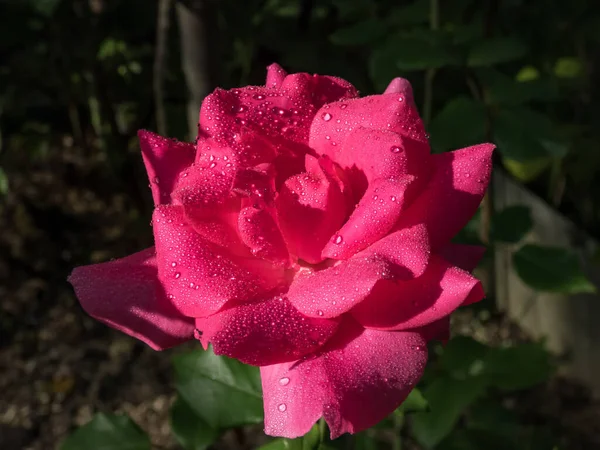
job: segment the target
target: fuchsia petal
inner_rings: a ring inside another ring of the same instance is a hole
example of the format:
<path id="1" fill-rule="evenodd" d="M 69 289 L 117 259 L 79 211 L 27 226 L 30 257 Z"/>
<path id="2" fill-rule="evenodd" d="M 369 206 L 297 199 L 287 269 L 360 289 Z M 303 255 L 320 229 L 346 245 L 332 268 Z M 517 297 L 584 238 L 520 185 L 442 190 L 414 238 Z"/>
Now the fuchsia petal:
<path id="1" fill-rule="evenodd" d="M 303 314 L 310 317 L 336 317 L 348 311 L 368 297 L 374 287 L 380 280 L 391 279 L 405 280 L 420 276 L 425 271 L 429 258 L 429 248 L 424 227 L 416 227 L 399 231 L 382 239 L 375 244 L 346 261 L 342 261 L 331 267 L 314 272 L 310 269 L 303 269 L 297 274 L 288 291 L 288 297 L 294 306 Z"/>
<path id="2" fill-rule="evenodd" d="M 486 252 L 486 247 L 475 245 L 467 245 L 450 243 L 439 250 L 439 254 L 447 261 L 451 264 L 460 268 L 468 272 L 472 272 L 476 268 Z"/>
<path id="3" fill-rule="evenodd" d="M 186 221 L 182 206 L 160 206 L 154 211 L 153 222 L 159 276 L 171 301 L 180 312 L 190 317 L 202 317 L 215 313 L 231 300 L 246 300 L 262 295 L 280 284 L 283 276 L 282 269 L 271 267 L 272 265 L 253 258 L 244 258 L 232 255 L 221 248 L 212 245 L 198 234 Z"/>
<path id="4" fill-rule="evenodd" d="M 194 162 L 195 152 L 195 148 L 193 144 L 186 143 L 162 137 L 146 130 L 139 130 L 138 135 L 143 159 L 150 182 L 153 198 L 155 205 L 163 204 L 167 204 L 171 202 L 171 193 L 181 172 L 188 168 Z"/>
<path id="5" fill-rule="evenodd" d="M 384 92 L 384 94 L 390 94 L 394 93 L 402 95 L 405 100 L 414 105 L 414 97 L 412 87 L 409 81 L 403 78 L 397 77 L 392 80 Z"/>
<path id="6" fill-rule="evenodd" d="M 482 199 L 490 179 L 492 166 L 491 158 L 494 147 L 492 144 L 482 144 L 455 151 L 431 156 L 432 173 L 429 183 L 407 211 L 403 213 L 395 228 L 399 229 L 421 223 L 427 226 L 432 249 L 437 250 L 447 244 L 467 223 L 476 211 Z"/>
<path id="7" fill-rule="evenodd" d="M 347 140 L 332 153 L 335 162 L 345 169 L 353 183 L 352 188 L 355 193 L 363 191 L 364 194 L 349 219 L 336 234 L 344 238 L 344 246 L 340 249 L 334 242 L 330 242 L 323 251 L 323 257 L 332 258 L 335 252 L 337 259 L 346 259 L 384 236 L 391 230 L 405 208 L 412 200 L 426 182 L 428 177 L 427 163 L 429 156 L 427 144 L 410 139 L 393 132 L 373 130 L 359 127 L 349 133 Z M 360 187 L 361 182 L 367 184 L 366 191 Z"/>
<path id="8" fill-rule="evenodd" d="M 321 416 L 325 418 L 331 431 L 331 439 L 335 438 L 346 432 L 355 433 L 371 427 L 386 417 L 400 405 L 421 377 L 427 358 L 426 340 L 417 332 L 384 332 L 363 329 L 350 320 L 343 323 L 339 331 L 318 354 L 295 362 L 261 367 L 265 415 L 265 432 L 270 435 L 292 438 L 304 435 Z"/>
<path id="9" fill-rule="evenodd" d="M 333 171 L 333 167 L 329 160 L 321 161 L 307 154 L 306 161 L 307 172 L 289 178 L 282 187 L 276 202 L 278 218 L 284 238 L 292 252 L 299 258 L 309 263 L 318 263 L 322 261 L 321 252 L 323 248 L 333 234 L 341 225 L 346 217 L 346 199 Z M 329 163 L 328 171 L 322 168 Z"/>
<path id="10" fill-rule="evenodd" d="M 334 334 L 338 327 L 339 320 L 308 318 L 299 313 L 285 297 L 277 296 L 255 303 L 251 303 L 224 309 L 219 313 L 196 321 L 196 326 L 201 334 L 201 341 L 205 348 L 211 343 L 216 354 L 221 354 L 238 359 L 244 363 L 262 366 L 295 360 L 318 349 Z"/>
<path id="11" fill-rule="evenodd" d="M 385 130 L 397 133 L 407 138 L 427 144 L 426 134 L 417 110 L 411 102 L 404 101 L 404 96 L 395 93 L 391 94 L 378 95 L 342 101 L 325 105 L 317 112 L 310 129 L 309 145 L 320 154 L 325 154 L 335 160 L 334 154 L 337 146 L 343 145 L 351 131 L 359 127 L 375 130 Z M 428 152 L 428 146 L 423 149 Z"/>
<path id="12" fill-rule="evenodd" d="M 120 259 L 105 263 L 79 267 L 74 270 L 69 279 L 82 306 L 87 313 L 96 319 L 144 342 L 155 350 L 162 350 L 183 343 L 193 337 L 193 321 L 181 315 L 170 303 L 157 276 L 155 251 L 153 247 Z"/>
<path id="13" fill-rule="evenodd" d="M 202 238 L 211 243 L 224 248 L 229 252 L 237 255 L 251 257 L 249 250 L 241 239 L 238 233 L 238 220 L 241 201 L 238 199 L 231 199 L 219 208 L 214 208 L 195 205 L 189 205 L 184 208 L 185 220 Z"/>
<path id="14" fill-rule="evenodd" d="M 370 296 L 352 310 L 353 315 L 364 327 L 385 330 L 404 330 L 424 326 L 441 319 L 451 313 L 468 299 L 472 301 L 477 301 L 484 297 L 483 289 L 479 281 L 463 270 L 451 265 L 442 258 L 437 256 L 433 256 L 424 274 L 417 278 L 405 281 L 395 281 L 383 280 L 378 283 L 372 291 Z"/>
<path id="15" fill-rule="evenodd" d="M 177 204 L 190 205 L 196 205 L 206 207 L 213 207 L 224 204 L 230 197 L 230 192 L 238 164 L 236 156 L 232 149 L 210 140 L 200 139 L 197 144 L 198 148 L 195 164 L 181 174 L 173 193 L 173 197 Z"/>
<path id="16" fill-rule="evenodd" d="M 238 228 L 239 234 L 243 241 L 250 249 L 252 254 L 258 257 L 280 264 L 287 266 L 289 262 L 289 254 L 281 233 L 275 221 L 270 213 L 265 209 L 260 209 L 253 206 L 249 206 L 242 209 L 239 216 Z"/>
<path id="17" fill-rule="evenodd" d="M 279 64 L 274 63 L 267 67 L 266 87 L 268 88 L 279 89 L 288 74 Z"/>
<path id="18" fill-rule="evenodd" d="M 252 86 L 226 91 L 218 88 L 203 101 L 200 116 L 200 128 L 201 132 L 223 142 L 231 142 L 240 129 L 246 127 L 281 144 L 284 143 L 302 154 L 309 150 L 306 146 L 302 149 L 294 145 L 300 144 L 304 147 L 307 142 L 310 123 L 317 109 L 326 103 L 357 96 L 357 91 L 351 84 L 338 78 L 300 73 L 286 76 L 282 79 L 277 66 L 271 66 L 268 71 L 267 79 L 268 87 L 258 87 Z M 275 90 L 271 87 L 273 82 L 278 86 Z"/>

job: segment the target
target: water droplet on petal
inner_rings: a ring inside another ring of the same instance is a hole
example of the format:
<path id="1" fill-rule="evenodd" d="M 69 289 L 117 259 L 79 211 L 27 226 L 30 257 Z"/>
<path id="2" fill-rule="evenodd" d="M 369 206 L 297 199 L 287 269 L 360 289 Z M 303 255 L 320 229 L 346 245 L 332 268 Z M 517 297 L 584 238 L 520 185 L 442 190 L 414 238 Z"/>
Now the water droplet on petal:
<path id="1" fill-rule="evenodd" d="M 318 310 L 317 313 L 319 316 L 323 316 L 324 313 L 322 312 L 324 311 Z"/>
<path id="2" fill-rule="evenodd" d="M 176 262 L 172 262 L 171 265 L 171 267 L 176 267 L 177 265 L 177 263 Z"/>
<path id="3" fill-rule="evenodd" d="M 288 377 L 284 377 L 280 379 L 279 382 L 280 385 L 285 386 L 289 384 L 290 380 Z"/>
<path id="4" fill-rule="evenodd" d="M 400 153 L 402 150 L 402 148 L 398 146 L 392 146 L 390 149 L 391 152 L 394 153 Z"/>
<path id="5" fill-rule="evenodd" d="M 285 412 L 287 408 L 285 404 L 283 403 L 278 406 L 279 411 L 284 412 Z"/>
<path id="6" fill-rule="evenodd" d="M 174 276 L 176 280 L 177 279 L 180 278 L 181 274 L 181 273 L 177 272 Z"/>
<path id="7" fill-rule="evenodd" d="M 343 241 L 343 237 L 341 235 L 337 234 L 333 236 L 332 241 L 335 244 L 340 245 Z"/>
<path id="8" fill-rule="evenodd" d="M 324 121 L 328 121 L 331 120 L 332 116 L 330 113 L 324 113 L 322 116 L 322 117 Z"/>

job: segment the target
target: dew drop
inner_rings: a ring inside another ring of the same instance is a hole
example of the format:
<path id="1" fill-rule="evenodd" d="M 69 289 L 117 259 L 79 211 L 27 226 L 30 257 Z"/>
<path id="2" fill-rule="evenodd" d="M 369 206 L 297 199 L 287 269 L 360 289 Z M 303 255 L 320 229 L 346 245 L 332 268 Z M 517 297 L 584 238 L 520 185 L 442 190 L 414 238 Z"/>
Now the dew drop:
<path id="1" fill-rule="evenodd" d="M 176 267 L 177 265 L 177 263 L 176 262 L 172 262 L 171 265 L 171 267 Z"/>
<path id="2" fill-rule="evenodd" d="M 159 184 L 160 180 L 159 181 L 159 177 L 154 177 L 153 181 L 155 184 Z"/>
<path id="3" fill-rule="evenodd" d="M 174 276 L 176 280 L 177 279 L 180 278 L 181 274 L 181 273 L 177 272 Z"/>
<path id="4" fill-rule="evenodd" d="M 330 113 L 324 113 L 322 116 L 322 117 L 324 121 L 328 121 L 331 120 L 332 116 Z"/>
<path id="5" fill-rule="evenodd" d="M 284 377 L 279 380 L 279 384 L 282 386 L 285 386 L 289 384 L 290 380 L 288 377 Z"/>
<path id="6" fill-rule="evenodd" d="M 280 412 L 285 412 L 287 408 L 285 404 L 283 403 L 279 405 L 278 408 Z"/>
<path id="7" fill-rule="evenodd" d="M 396 197 L 392 195 L 391 197 L 391 201 L 394 202 L 396 201 Z"/>
<path id="8" fill-rule="evenodd" d="M 340 235 L 338 234 L 333 236 L 332 241 L 335 244 L 340 245 L 343 241 L 343 237 Z"/>
<path id="9" fill-rule="evenodd" d="M 324 315 L 323 311 L 319 310 L 318 309 L 317 313 L 319 316 L 323 316 Z"/>
<path id="10" fill-rule="evenodd" d="M 404 100 L 404 98 L 403 97 L 399 97 L 398 100 L 399 102 L 403 102 Z"/>
<path id="11" fill-rule="evenodd" d="M 402 148 L 398 146 L 392 146 L 390 149 L 391 152 L 394 153 L 400 153 L 402 150 Z"/>

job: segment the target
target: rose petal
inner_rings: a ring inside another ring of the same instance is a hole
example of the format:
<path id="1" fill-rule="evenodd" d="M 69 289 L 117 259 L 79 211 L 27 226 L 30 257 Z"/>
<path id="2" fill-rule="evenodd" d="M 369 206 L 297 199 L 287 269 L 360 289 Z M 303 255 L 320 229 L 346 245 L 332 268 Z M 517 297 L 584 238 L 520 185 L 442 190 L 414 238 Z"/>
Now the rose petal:
<path id="1" fill-rule="evenodd" d="M 388 236 L 346 261 L 342 261 L 331 267 L 314 272 L 309 269 L 303 269 L 296 276 L 289 288 L 288 297 L 294 306 L 303 314 L 310 317 L 336 317 L 348 311 L 368 297 L 374 287 L 380 280 L 391 279 L 409 279 L 420 276 L 426 269 L 429 258 L 429 248 L 424 227 L 418 226 L 412 229 L 406 229 Z"/>
<path id="2" fill-rule="evenodd" d="M 412 87 L 410 83 L 407 79 L 398 77 L 392 80 L 384 92 L 384 94 L 390 94 L 394 93 L 402 95 L 404 99 L 414 105 L 414 97 Z"/>
<path id="3" fill-rule="evenodd" d="M 201 334 L 201 341 L 205 348 L 211 343 L 216 354 L 221 354 L 238 359 L 244 363 L 261 366 L 296 360 L 305 355 L 317 350 L 334 334 L 338 326 L 339 320 L 308 318 L 300 314 L 285 297 L 278 296 L 258 302 L 246 304 L 225 309 L 214 315 L 196 320 L 196 326 Z"/>
<path id="4" fill-rule="evenodd" d="M 180 312 L 190 317 L 202 317 L 215 313 L 231 300 L 246 300 L 259 297 L 280 284 L 283 279 L 283 269 L 277 269 L 270 264 L 253 258 L 243 258 L 230 254 L 223 249 L 213 245 L 199 235 L 185 220 L 183 208 L 179 206 L 160 206 L 155 211 L 153 219 L 159 276 L 171 301 Z"/>
<path id="5" fill-rule="evenodd" d="M 230 197 L 230 193 L 238 165 L 237 158 L 232 149 L 208 139 L 199 139 L 197 146 L 198 147 L 195 164 L 181 174 L 173 192 L 173 198 L 177 204 L 207 207 L 217 207 L 226 202 Z"/>
<path id="6" fill-rule="evenodd" d="M 317 153 L 327 155 L 334 159 L 335 147 L 343 145 L 353 129 L 360 127 L 376 130 L 385 130 L 397 133 L 407 138 L 427 144 L 425 131 L 417 110 L 411 102 L 406 101 L 401 94 L 388 94 L 371 96 L 328 104 L 322 107 L 317 113 L 311 125 L 310 132 L 309 146 L 317 151 Z M 429 151 L 427 146 L 425 151 Z"/>
<path id="7" fill-rule="evenodd" d="M 274 81 L 282 84 L 276 89 L 252 86 L 228 91 L 217 89 L 203 101 L 200 116 L 200 128 L 201 132 L 219 141 L 231 143 L 235 136 L 243 126 L 287 145 L 292 149 L 304 154 L 308 149 L 303 149 L 294 144 L 306 145 L 310 123 L 315 113 L 323 104 L 345 98 L 357 97 L 357 92 L 352 85 L 345 81 L 334 77 L 311 75 L 302 72 L 286 76 L 283 80 L 278 78 Z M 269 81 L 275 77 L 276 68 L 268 73 Z"/>
<path id="8" fill-rule="evenodd" d="M 139 130 L 138 135 L 143 159 L 150 182 L 153 198 L 155 205 L 171 203 L 171 193 L 181 172 L 188 168 L 194 162 L 195 152 L 195 145 L 165 138 L 151 132 L 144 130 Z"/>
<path id="9" fill-rule="evenodd" d="M 332 440 L 346 432 L 355 433 L 371 427 L 386 417 L 401 404 L 421 377 L 427 358 L 426 342 L 420 334 L 415 332 L 384 332 L 363 329 L 351 321 L 345 321 L 338 332 L 314 358 L 306 358 L 297 362 L 261 367 L 261 373 L 265 414 L 265 432 L 270 435 L 292 438 L 304 435 L 321 416 L 328 422 Z"/>
<path id="10" fill-rule="evenodd" d="M 368 328 L 387 330 L 405 330 L 424 326 L 441 319 L 451 313 L 468 299 L 480 299 L 484 297 L 484 292 L 480 282 L 465 271 L 451 265 L 442 258 L 433 255 L 423 276 L 411 280 L 403 281 L 381 280 L 374 288 L 369 296 L 352 310 L 352 314 L 359 323 Z"/>
<path id="11" fill-rule="evenodd" d="M 327 172 L 321 165 L 327 163 L 307 155 L 306 160 L 306 166 L 307 172 L 289 178 L 281 189 L 276 202 L 277 213 L 282 233 L 289 248 L 297 257 L 313 265 L 322 261 L 321 252 L 323 248 L 333 234 L 341 225 L 346 217 L 346 199 L 337 180 L 332 172 Z"/>
<path id="12" fill-rule="evenodd" d="M 345 245 L 341 252 L 332 241 L 323 249 L 323 257 L 331 259 L 336 252 L 338 259 L 346 259 L 384 236 L 391 230 L 405 208 L 415 197 L 428 179 L 428 165 L 429 151 L 426 144 L 402 136 L 394 132 L 374 130 L 358 127 L 349 134 L 347 140 L 331 155 L 335 162 L 347 172 L 352 184 L 352 190 L 355 194 L 364 192 L 350 218 L 336 234 L 343 237 Z M 363 186 L 366 182 L 366 193 Z"/>
<path id="13" fill-rule="evenodd" d="M 482 144 L 451 152 L 433 155 L 431 159 L 432 171 L 430 181 L 410 207 L 404 212 L 394 228 L 398 229 L 420 223 L 426 225 L 430 237 L 432 249 L 436 251 L 448 243 L 467 223 L 476 211 L 482 199 L 490 179 L 492 165 L 491 158 L 492 152 L 495 147 L 491 144 Z"/>
<path id="14" fill-rule="evenodd" d="M 241 256 L 250 257 L 251 253 L 238 234 L 238 220 L 241 203 L 240 199 L 236 198 L 232 198 L 218 208 L 214 208 L 195 205 L 188 205 L 184 207 L 185 219 L 201 237 L 211 243 L 224 248 L 229 252 Z"/>
<path id="15" fill-rule="evenodd" d="M 274 63 L 267 67 L 266 87 L 268 88 L 279 89 L 288 74 L 278 63 Z"/>
<path id="16" fill-rule="evenodd" d="M 460 268 L 468 272 L 472 272 L 476 268 L 486 252 L 486 247 L 475 245 L 467 245 L 450 243 L 440 249 L 438 253 L 447 261 L 451 264 Z"/>
<path id="17" fill-rule="evenodd" d="M 260 258 L 266 259 L 285 266 L 289 265 L 289 254 L 281 233 L 272 215 L 265 209 L 257 208 L 253 206 L 249 206 L 242 209 L 239 216 L 238 228 L 241 239 L 250 249 L 252 254 Z"/>
<path id="18" fill-rule="evenodd" d="M 74 270 L 69 279 L 84 310 L 96 319 L 144 342 L 155 350 L 161 350 L 175 346 L 192 338 L 193 334 L 193 321 L 183 316 L 170 304 L 158 278 L 155 253 L 153 247 L 120 259 L 105 263 L 79 267 Z"/>

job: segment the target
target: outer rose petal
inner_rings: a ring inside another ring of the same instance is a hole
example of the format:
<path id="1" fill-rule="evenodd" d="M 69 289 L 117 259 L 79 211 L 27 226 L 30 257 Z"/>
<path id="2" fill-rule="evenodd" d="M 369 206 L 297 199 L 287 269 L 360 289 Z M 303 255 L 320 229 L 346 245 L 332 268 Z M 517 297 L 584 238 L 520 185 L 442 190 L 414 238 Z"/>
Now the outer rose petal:
<path id="1" fill-rule="evenodd" d="M 289 178 L 282 187 L 276 202 L 278 216 L 283 236 L 291 251 L 299 258 L 313 265 L 322 261 L 321 252 L 323 248 L 333 234 L 341 225 L 346 217 L 346 199 L 334 175 L 323 169 L 316 158 L 307 155 L 306 160 L 307 172 Z M 325 166 L 328 161 L 321 161 Z"/>
<path id="2" fill-rule="evenodd" d="M 145 130 L 139 130 L 138 135 L 143 159 L 150 182 L 153 198 L 155 205 L 163 204 L 167 204 L 171 202 L 171 193 L 181 172 L 188 168 L 194 161 L 195 153 L 195 149 L 194 145 L 165 138 Z"/>
<path id="3" fill-rule="evenodd" d="M 74 270 L 69 279 L 82 306 L 86 312 L 96 319 L 144 342 L 155 350 L 162 350 L 183 343 L 193 337 L 193 321 L 181 315 L 169 302 L 158 278 L 154 248 L 152 247 L 121 259 L 105 263 L 79 267 Z"/>
<path id="4" fill-rule="evenodd" d="M 278 270 L 270 264 L 251 258 L 244 258 L 232 255 L 223 249 L 213 245 L 203 238 L 186 222 L 182 206 L 161 206 L 156 209 L 153 218 L 153 224 L 156 247 L 159 276 L 174 306 L 184 315 L 194 317 L 203 317 L 215 313 L 231 300 L 247 300 L 264 294 L 281 283 L 283 274 L 282 269 Z"/>
<path id="5" fill-rule="evenodd" d="M 265 416 L 265 432 L 270 435 L 292 438 L 304 435 L 322 415 L 330 427 L 332 440 L 346 432 L 355 433 L 375 425 L 398 407 L 410 392 L 421 377 L 427 358 L 426 340 L 418 332 L 384 332 L 363 329 L 349 319 L 342 324 L 339 331 L 314 358 L 308 357 L 297 362 L 261 367 L 261 371 Z"/>
<path id="6" fill-rule="evenodd" d="M 453 236 L 465 226 L 480 204 L 490 179 L 492 166 L 491 158 L 494 145 L 490 144 L 481 144 L 452 152 L 431 155 L 432 173 L 428 184 L 410 207 L 404 212 L 396 225 L 395 230 L 421 223 L 427 226 L 432 249 L 436 251 L 448 243 Z"/>
<path id="7" fill-rule="evenodd" d="M 205 348 L 211 342 L 216 354 L 222 354 L 238 359 L 244 363 L 261 366 L 297 360 L 301 357 L 317 350 L 334 334 L 338 327 L 339 320 L 308 318 L 299 313 L 285 297 L 279 296 L 254 303 L 246 304 L 225 309 L 215 315 L 196 320 L 196 326 L 201 334 L 201 341 Z"/>
<path id="8" fill-rule="evenodd" d="M 451 264 L 460 268 L 468 272 L 472 272 L 477 266 L 482 259 L 486 251 L 486 247 L 475 245 L 467 245 L 450 243 L 439 250 L 439 254 L 447 261 Z"/>
<path id="9" fill-rule="evenodd" d="M 421 327 L 437 321 L 450 314 L 464 302 L 469 300 L 477 301 L 484 297 L 484 292 L 480 282 L 465 271 L 451 265 L 438 256 L 433 256 L 423 276 L 411 280 L 398 282 L 383 280 L 376 285 L 370 296 L 352 310 L 352 314 L 359 323 L 368 328 L 387 330 L 404 330 Z"/>
<path id="10" fill-rule="evenodd" d="M 316 272 L 300 271 L 290 286 L 288 296 L 293 305 L 303 314 L 310 317 L 336 317 L 348 311 L 369 296 L 373 288 L 380 280 L 391 279 L 409 279 L 420 276 L 426 269 L 429 258 L 429 249 L 424 228 L 417 226 L 412 229 L 402 230 L 386 237 L 349 260 L 340 262 L 333 266 Z"/>

